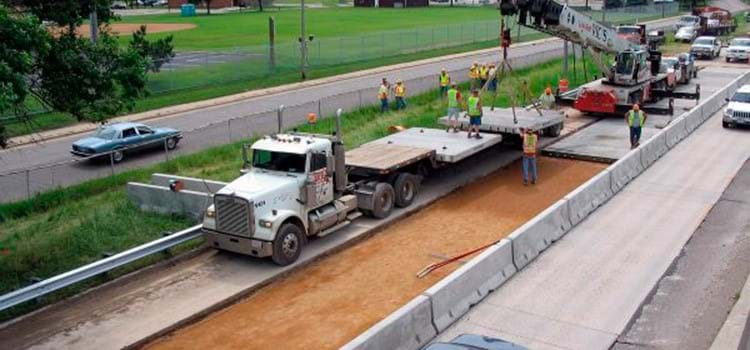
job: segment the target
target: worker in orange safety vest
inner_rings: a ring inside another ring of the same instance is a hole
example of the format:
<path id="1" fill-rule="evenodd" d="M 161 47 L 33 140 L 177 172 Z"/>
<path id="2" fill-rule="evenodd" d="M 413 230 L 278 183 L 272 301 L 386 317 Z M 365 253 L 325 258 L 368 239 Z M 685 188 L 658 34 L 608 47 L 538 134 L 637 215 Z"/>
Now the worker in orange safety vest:
<path id="1" fill-rule="evenodd" d="M 406 88 L 402 81 L 403 80 L 398 79 L 396 84 L 394 88 L 394 92 L 396 103 L 396 109 L 398 110 L 402 109 L 406 107 L 405 96 L 406 92 Z"/>
<path id="2" fill-rule="evenodd" d="M 527 186 L 529 182 L 529 177 L 531 177 L 531 183 L 536 185 L 537 179 L 537 159 L 536 157 L 538 145 L 538 136 L 532 129 L 528 128 L 524 129 L 522 127 L 521 131 L 523 142 L 523 157 L 522 164 L 523 182 L 524 186 Z"/>

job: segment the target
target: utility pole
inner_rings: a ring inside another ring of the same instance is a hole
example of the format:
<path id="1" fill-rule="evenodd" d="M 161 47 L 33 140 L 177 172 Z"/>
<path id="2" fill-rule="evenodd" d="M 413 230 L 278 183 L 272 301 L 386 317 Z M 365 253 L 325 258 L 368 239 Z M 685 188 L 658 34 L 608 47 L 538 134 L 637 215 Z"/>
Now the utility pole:
<path id="1" fill-rule="evenodd" d="M 605 21 L 606 3 L 606 0 L 603 0 L 602 3 L 601 14 L 602 12 L 602 20 L 601 20 L 603 24 L 607 23 Z"/>
<path id="2" fill-rule="evenodd" d="M 300 67 L 301 73 L 301 79 L 304 80 L 306 79 L 306 72 L 307 50 L 307 41 L 305 24 L 305 0 L 301 0 L 301 35 L 299 41 L 300 41 L 301 57 Z"/>
<path id="3" fill-rule="evenodd" d="M 90 17 L 89 19 L 90 23 L 90 38 L 93 44 L 97 41 L 98 33 L 98 21 L 97 14 L 96 3 L 94 0 L 91 4 Z"/>
<path id="4" fill-rule="evenodd" d="M 568 47 L 568 41 L 564 39 L 563 46 L 563 72 L 562 77 L 566 79 L 567 79 L 568 73 L 568 54 L 569 56 Z M 566 0 L 564 5 L 568 5 L 568 0 Z"/>
<path id="5" fill-rule="evenodd" d="M 269 67 L 272 72 L 275 70 L 275 21 L 274 17 L 269 17 Z"/>

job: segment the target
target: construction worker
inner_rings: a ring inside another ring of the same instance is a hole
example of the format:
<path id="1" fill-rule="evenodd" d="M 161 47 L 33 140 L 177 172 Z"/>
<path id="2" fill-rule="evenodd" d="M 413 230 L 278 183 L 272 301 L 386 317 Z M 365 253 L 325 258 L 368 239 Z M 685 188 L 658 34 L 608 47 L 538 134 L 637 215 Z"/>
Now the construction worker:
<path id="1" fill-rule="evenodd" d="M 488 73 L 489 77 L 489 83 L 488 90 L 494 92 L 495 92 L 497 87 L 497 72 L 496 68 L 494 64 L 490 64 Z"/>
<path id="2" fill-rule="evenodd" d="M 559 80 L 558 85 L 558 92 L 559 94 L 567 92 L 569 89 L 569 83 L 567 79 L 568 78 L 563 77 L 563 78 Z"/>
<path id="3" fill-rule="evenodd" d="M 440 77 L 439 75 L 440 95 L 441 97 L 445 97 L 450 85 L 451 81 L 450 77 L 447 73 L 445 68 L 443 68 L 442 67 Z"/>
<path id="4" fill-rule="evenodd" d="M 479 68 L 480 84 L 481 82 L 480 89 L 485 87 L 488 80 L 489 73 L 489 69 L 487 65 L 488 64 L 484 64 Z"/>
<path id="5" fill-rule="evenodd" d="M 479 80 L 479 66 L 477 62 L 474 62 L 470 68 L 469 73 L 470 84 L 470 88 L 473 90 L 477 88 L 478 88 Z"/>
<path id="6" fill-rule="evenodd" d="M 481 125 L 482 111 L 482 107 L 479 95 L 479 91 L 476 89 L 474 89 L 471 96 L 468 99 L 467 107 L 468 111 L 468 115 L 470 119 L 470 123 L 469 130 L 467 137 L 471 139 L 472 129 L 475 133 L 475 138 L 482 139 L 482 137 L 479 133 L 479 128 Z"/>
<path id="7" fill-rule="evenodd" d="M 462 97 L 460 92 L 459 92 L 455 83 L 452 83 L 450 88 L 447 92 L 448 104 L 448 127 L 446 128 L 446 132 L 449 132 L 452 127 L 454 133 L 459 132 L 458 125 L 458 120 L 460 116 L 461 106 Z"/>
<path id="8" fill-rule="evenodd" d="M 625 121 L 629 127 L 630 135 L 631 150 L 639 146 L 639 142 L 641 135 L 642 128 L 648 118 L 645 112 L 641 111 L 639 106 L 636 102 L 632 107 L 625 115 Z"/>
<path id="9" fill-rule="evenodd" d="M 522 164 L 523 182 L 524 186 L 527 186 L 529 181 L 529 177 L 531 177 L 531 183 L 536 185 L 537 177 L 537 161 L 536 156 L 538 144 L 538 136 L 531 128 L 522 129 L 521 130 L 523 142 L 523 155 Z"/>
<path id="10" fill-rule="evenodd" d="M 542 108 L 547 109 L 554 109 L 555 105 L 555 97 L 552 93 L 552 89 L 548 86 L 539 98 L 539 102 L 540 102 Z"/>
<path id="11" fill-rule="evenodd" d="M 383 78 L 380 86 L 378 92 L 378 99 L 380 100 L 381 104 L 381 113 L 387 112 L 388 108 L 388 99 L 389 85 L 386 78 Z"/>
<path id="12" fill-rule="evenodd" d="M 406 90 L 405 86 L 401 80 L 399 78 L 399 81 L 398 79 L 394 88 L 394 92 L 396 103 L 396 109 L 398 110 L 402 109 L 406 107 L 406 103 L 404 98 L 405 96 Z"/>

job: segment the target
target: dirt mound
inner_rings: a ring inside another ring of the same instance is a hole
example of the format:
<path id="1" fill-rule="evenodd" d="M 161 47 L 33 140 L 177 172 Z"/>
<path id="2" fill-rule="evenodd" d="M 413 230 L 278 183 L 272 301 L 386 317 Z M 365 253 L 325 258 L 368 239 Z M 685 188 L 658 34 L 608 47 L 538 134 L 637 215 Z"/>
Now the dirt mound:
<path id="1" fill-rule="evenodd" d="M 109 26 L 111 32 L 115 35 L 129 35 L 139 29 L 141 25 L 146 25 L 147 33 L 151 33 L 168 32 L 192 29 L 198 27 L 194 24 L 188 23 L 179 24 L 175 23 L 154 23 L 146 24 L 124 23 L 114 23 Z M 90 29 L 89 25 L 82 25 L 77 28 L 78 34 L 84 37 L 90 37 Z"/>

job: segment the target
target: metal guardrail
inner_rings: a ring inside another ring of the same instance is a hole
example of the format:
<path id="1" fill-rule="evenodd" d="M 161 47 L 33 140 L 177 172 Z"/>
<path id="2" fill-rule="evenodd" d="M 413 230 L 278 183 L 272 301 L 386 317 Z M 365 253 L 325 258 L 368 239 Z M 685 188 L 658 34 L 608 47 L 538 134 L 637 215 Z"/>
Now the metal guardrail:
<path id="1" fill-rule="evenodd" d="M 52 292 L 92 277 L 112 270 L 155 253 L 159 252 L 196 238 L 200 235 L 201 224 L 192 227 L 142 245 L 135 247 L 112 256 L 47 279 L 4 295 L 0 296 L 0 311 L 4 310 L 24 302 L 38 298 Z"/>

